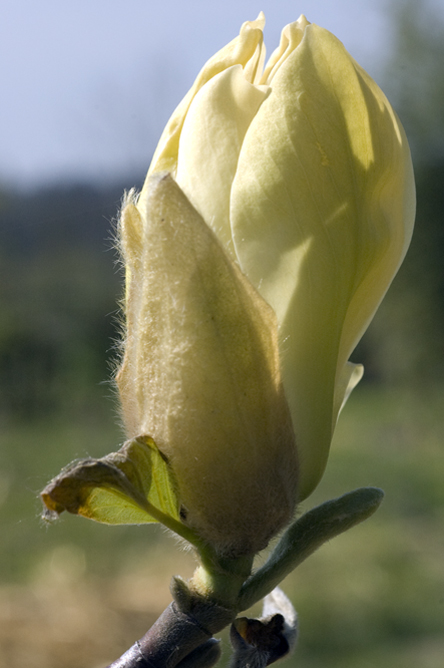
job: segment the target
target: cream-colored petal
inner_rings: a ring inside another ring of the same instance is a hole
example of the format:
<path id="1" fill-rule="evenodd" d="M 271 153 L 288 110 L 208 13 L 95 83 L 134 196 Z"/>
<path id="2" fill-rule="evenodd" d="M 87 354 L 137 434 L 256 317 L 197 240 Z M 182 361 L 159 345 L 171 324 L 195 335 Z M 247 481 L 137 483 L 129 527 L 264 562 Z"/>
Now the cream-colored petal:
<path id="1" fill-rule="evenodd" d="M 327 460 L 336 411 L 334 398 L 348 358 L 378 305 L 403 257 L 411 235 L 414 212 L 414 189 L 411 162 L 403 131 L 382 92 L 361 70 L 334 36 L 315 25 L 308 25 L 299 46 L 283 61 L 273 75 L 271 93 L 252 122 L 244 142 L 232 191 L 232 226 L 236 252 L 242 269 L 277 313 L 280 331 L 285 391 L 292 413 L 301 467 L 300 498 L 305 498 L 319 482 Z"/>
<path id="2" fill-rule="evenodd" d="M 214 235 L 171 177 L 161 177 L 152 177 L 147 195 L 139 200 L 137 207 L 144 222 L 143 256 L 130 286 L 127 311 L 132 315 L 125 342 L 124 362 L 117 378 L 128 436 L 151 435 L 160 450 L 168 459 L 176 479 L 189 526 L 220 549 L 235 554 L 258 551 L 288 521 L 293 511 L 296 494 L 296 451 L 290 416 L 281 385 L 275 314 L 229 258 Z"/>
<path id="3" fill-rule="evenodd" d="M 412 237 L 416 208 L 415 182 L 408 141 L 401 123 L 382 92 L 364 70 L 354 63 L 368 111 L 369 130 L 373 151 L 373 159 L 366 172 L 366 179 L 362 208 L 369 212 L 363 219 L 360 231 L 360 255 L 356 273 L 353 294 L 344 324 L 338 360 L 338 368 L 342 367 L 364 333 L 404 258 Z M 357 126 L 349 132 L 359 132 Z"/>
<path id="4" fill-rule="evenodd" d="M 197 93 L 190 107 L 182 129 L 179 146 L 176 180 L 193 205 L 215 232 L 222 243 L 234 258 L 231 235 L 230 214 L 230 193 L 243 140 L 250 124 L 269 91 L 268 86 L 255 86 L 246 80 L 241 65 L 236 65 L 216 75 Z"/>
<path id="5" fill-rule="evenodd" d="M 301 15 L 298 21 L 290 23 L 282 30 L 280 43 L 278 48 L 273 52 L 264 70 L 260 83 L 266 84 L 270 84 L 275 74 L 283 63 L 287 60 L 289 56 L 299 45 L 303 37 L 305 29 L 310 24 L 304 15 Z"/>
<path id="6" fill-rule="evenodd" d="M 263 38 L 259 39 L 254 53 L 244 67 L 244 75 L 247 81 L 253 84 L 259 84 L 261 81 L 266 54 L 266 50 Z M 254 23 L 256 27 L 263 31 L 265 24 L 265 18 L 263 12 L 260 12 L 258 19 Z M 241 32 L 242 34 L 242 27 Z"/>
<path id="7" fill-rule="evenodd" d="M 350 395 L 353 390 L 363 377 L 364 371 L 363 365 L 347 362 L 342 369 L 337 378 L 336 383 L 334 399 L 333 420 L 332 429 L 335 430 L 336 422 Z"/>
<path id="8" fill-rule="evenodd" d="M 177 164 L 177 155 L 181 130 L 190 105 L 194 97 L 201 88 L 217 74 L 234 65 L 239 64 L 248 70 L 249 76 L 254 76 L 260 69 L 260 63 L 264 59 L 263 32 L 265 21 L 262 11 L 255 21 L 247 21 L 242 26 L 238 36 L 209 59 L 200 72 L 192 87 L 173 113 L 162 134 L 152 160 L 148 173 L 147 178 L 154 172 L 169 171 L 174 177 Z M 148 187 L 146 179 L 144 189 Z"/>

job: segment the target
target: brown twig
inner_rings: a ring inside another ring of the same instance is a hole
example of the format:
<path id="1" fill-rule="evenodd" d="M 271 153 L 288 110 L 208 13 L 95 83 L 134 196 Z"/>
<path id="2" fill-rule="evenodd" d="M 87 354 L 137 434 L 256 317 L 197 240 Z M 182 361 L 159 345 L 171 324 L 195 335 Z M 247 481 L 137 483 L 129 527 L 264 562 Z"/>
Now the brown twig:
<path id="1" fill-rule="evenodd" d="M 106 668 L 209 668 L 216 663 L 220 655 L 219 642 L 211 637 L 232 622 L 235 616 L 235 611 L 229 610 L 205 599 L 191 592 L 183 581 L 175 577 L 172 585 L 173 601 L 165 610 L 147 633 L 116 661 Z"/>

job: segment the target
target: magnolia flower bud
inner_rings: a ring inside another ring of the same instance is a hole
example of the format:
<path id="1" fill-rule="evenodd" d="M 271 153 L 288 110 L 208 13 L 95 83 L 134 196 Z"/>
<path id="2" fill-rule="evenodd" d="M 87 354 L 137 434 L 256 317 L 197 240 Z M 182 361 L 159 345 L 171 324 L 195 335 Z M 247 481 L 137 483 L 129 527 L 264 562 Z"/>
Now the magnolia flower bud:
<path id="1" fill-rule="evenodd" d="M 410 154 L 404 131 L 384 94 L 331 33 L 307 21 L 304 16 L 283 30 L 281 43 L 262 72 L 264 53 L 262 34 L 264 22 L 262 13 L 257 20 L 243 24 L 239 37 L 209 60 L 164 130 L 148 174 L 167 168 L 208 225 L 213 229 L 230 256 L 273 309 L 277 317 L 284 389 L 291 411 L 299 458 L 299 500 L 309 496 L 323 474 L 339 411 L 363 372 L 347 360 L 367 327 L 399 267 L 411 239 L 415 211 L 415 190 Z"/>
<path id="2" fill-rule="evenodd" d="M 169 174 L 151 178 L 149 189 L 137 203 L 128 202 L 121 215 L 121 235 L 127 274 L 126 316 L 127 320 L 124 361 L 117 378 L 129 438 L 149 435 L 168 462 L 175 477 L 183 522 L 222 553 L 231 555 L 252 554 L 265 547 L 271 537 L 291 519 L 296 500 L 296 451 L 291 421 L 281 382 L 275 314 L 226 254 L 214 234 L 195 210 Z"/>
<path id="3" fill-rule="evenodd" d="M 281 43 L 263 70 L 265 51 L 262 34 L 263 15 L 243 25 L 239 36 L 208 61 L 164 130 L 140 196 L 128 198 L 122 212 L 120 230 L 126 277 L 124 356 L 117 380 L 129 440 L 118 453 L 72 465 L 41 493 L 50 514 L 68 510 L 109 524 L 159 521 L 197 545 L 231 557 L 255 554 L 290 521 L 296 502 L 309 496 L 323 474 L 339 411 L 363 371 L 348 360 L 390 284 L 407 250 L 414 222 L 415 192 L 410 153 L 403 129 L 384 95 L 332 34 L 302 18 L 283 29 Z"/>

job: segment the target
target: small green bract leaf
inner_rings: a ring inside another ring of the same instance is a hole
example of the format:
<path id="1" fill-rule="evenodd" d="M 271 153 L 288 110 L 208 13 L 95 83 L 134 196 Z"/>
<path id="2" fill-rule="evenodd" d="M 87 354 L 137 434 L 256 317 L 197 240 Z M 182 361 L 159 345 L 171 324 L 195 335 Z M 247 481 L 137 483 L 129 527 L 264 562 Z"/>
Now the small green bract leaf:
<path id="1" fill-rule="evenodd" d="M 137 524 L 153 522 L 164 522 L 168 518 L 179 521 L 179 504 L 172 475 L 169 466 L 150 437 L 140 437 L 127 442 L 117 453 L 113 453 L 101 459 L 88 459 L 73 463 L 64 470 L 43 490 L 41 497 L 47 509 L 46 515 L 59 514 L 65 510 L 106 524 Z"/>
<path id="2" fill-rule="evenodd" d="M 246 580 L 242 587 L 239 599 L 239 611 L 247 609 L 270 593 L 285 577 L 324 543 L 368 518 L 376 511 L 383 499 L 384 493 L 381 489 L 373 487 L 366 487 L 357 489 L 338 498 L 325 502 L 309 511 L 290 525 L 276 545 L 265 564 Z"/>

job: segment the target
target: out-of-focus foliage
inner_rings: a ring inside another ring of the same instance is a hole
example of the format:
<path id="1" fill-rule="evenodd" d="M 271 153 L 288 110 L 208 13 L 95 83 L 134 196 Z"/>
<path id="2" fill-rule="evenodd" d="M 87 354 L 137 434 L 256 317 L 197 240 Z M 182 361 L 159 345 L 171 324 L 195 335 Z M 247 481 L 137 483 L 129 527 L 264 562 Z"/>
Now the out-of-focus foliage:
<path id="1" fill-rule="evenodd" d="M 391 9 L 391 15 L 394 28 L 394 42 L 391 48 L 391 57 L 385 69 L 384 85 L 401 118 L 409 140 L 416 163 L 432 162 L 444 159 L 444 26 L 441 14 L 437 15 L 426 0 L 408 0 L 402 3 L 394 2 Z"/>
<path id="2" fill-rule="evenodd" d="M 124 185 L 120 184 L 113 187 L 73 186 L 56 186 L 31 193 L 15 192 L 3 193 L 0 205 L 0 414 L 29 419 L 88 400 L 97 393 L 97 385 L 110 377 L 106 361 L 117 332 L 117 301 L 121 290 L 119 273 L 115 265 L 116 256 L 112 242 L 112 220 L 118 209 Z"/>

